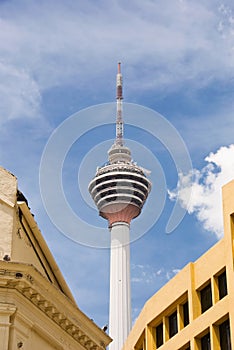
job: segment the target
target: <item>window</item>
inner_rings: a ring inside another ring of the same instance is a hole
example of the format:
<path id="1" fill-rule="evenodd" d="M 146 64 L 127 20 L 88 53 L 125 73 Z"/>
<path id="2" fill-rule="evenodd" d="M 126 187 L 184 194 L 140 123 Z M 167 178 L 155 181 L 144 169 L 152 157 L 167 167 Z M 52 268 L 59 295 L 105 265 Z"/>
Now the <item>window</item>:
<path id="1" fill-rule="evenodd" d="M 189 314 L 188 301 L 184 304 L 183 305 L 183 321 L 184 327 L 188 325 L 189 323 Z"/>
<path id="2" fill-rule="evenodd" d="M 178 350 L 190 350 L 190 343 L 188 343 L 181 348 Z"/>
<path id="3" fill-rule="evenodd" d="M 224 321 L 219 327 L 219 331 L 220 345 L 220 349 L 223 350 L 231 350 L 230 330 L 230 327 L 229 320 Z"/>
<path id="4" fill-rule="evenodd" d="M 178 331 L 177 314 L 176 310 L 174 313 L 170 315 L 168 319 L 169 319 L 169 336 L 170 338 L 174 336 Z"/>
<path id="5" fill-rule="evenodd" d="M 145 339 L 141 338 L 141 340 L 138 345 L 133 349 L 137 350 L 144 350 L 146 348 L 145 345 Z"/>
<path id="6" fill-rule="evenodd" d="M 160 323 L 156 328 L 156 348 L 160 347 L 163 343 L 163 323 Z"/>
<path id="7" fill-rule="evenodd" d="M 210 333 L 207 334 L 201 338 L 201 350 L 211 350 L 210 343 Z"/>
<path id="8" fill-rule="evenodd" d="M 221 299 L 225 296 L 227 295 L 227 286 L 226 273 L 226 269 L 223 273 L 218 276 L 218 283 L 219 295 L 219 299 Z"/>
<path id="9" fill-rule="evenodd" d="M 201 307 L 202 314 L 204 312 L 212 306 L 212 297 L 211 286 L 210 282 L 207 286 L 200 291 Z"/>

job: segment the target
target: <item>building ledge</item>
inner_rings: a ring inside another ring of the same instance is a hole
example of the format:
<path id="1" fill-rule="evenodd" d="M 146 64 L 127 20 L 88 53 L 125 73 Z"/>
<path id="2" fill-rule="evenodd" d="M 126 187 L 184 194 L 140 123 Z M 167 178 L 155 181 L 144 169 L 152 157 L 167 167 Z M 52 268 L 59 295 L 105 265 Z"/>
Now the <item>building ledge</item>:
<path id="1" fill-rule="evenodd" d="M 51 319 L 55 323 L 69 334 L 72 338 L 86 349 L 89 350 L 102 350 L 106 348 L 111 341 L 111 338 L 103 331 L 77 307 L 72 302 L 69 298 L 64 295 L 60 290 L 53 285 L 39 272 L 31 265 L 20 263 L 0 261 L 0 288 L 12 289 L 16 291 L 26 298 Z"/>

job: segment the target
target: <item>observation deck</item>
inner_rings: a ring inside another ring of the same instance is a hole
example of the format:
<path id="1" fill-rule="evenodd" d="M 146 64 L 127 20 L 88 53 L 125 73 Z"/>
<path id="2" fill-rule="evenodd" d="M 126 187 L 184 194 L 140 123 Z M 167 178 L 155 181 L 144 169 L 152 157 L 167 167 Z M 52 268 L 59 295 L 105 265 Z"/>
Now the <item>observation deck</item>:
<path id="1" fill-rule="evenodd" d="M 89 191 L 98 209 L 101 216 L 109 220 L 110 227 L 114 222 L 119 221 L 130 223 L 131 220 L 139 215 L 151 189 L 151 183 L 147 178 L 142 168 L 136 165 L 131 159 L 131 151 L 125 146 L 121 146 L 114 144 L 109 151 L 109 161 L 103 166 L 97 169 L 96 175 L 89 185 Z"/>

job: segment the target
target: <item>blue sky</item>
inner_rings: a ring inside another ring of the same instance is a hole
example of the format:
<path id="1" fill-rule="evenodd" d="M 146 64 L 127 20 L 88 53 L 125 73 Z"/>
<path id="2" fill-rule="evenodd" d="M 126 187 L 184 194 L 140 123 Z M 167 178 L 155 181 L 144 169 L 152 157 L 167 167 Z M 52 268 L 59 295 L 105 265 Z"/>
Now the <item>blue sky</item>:
<path id="1" fill-rule="evenodd" d="M 132 307 L 134 320 L 147 299 L 189 262 L 196 259 L 222 236 L 221 199 L 221 186 L 232 179 L 234 174 L 233 118 L 234 90 L 234 6 L 232 1 L 201 0 L 127 1 L 65 1 L 57 0 L 35 1 L 6 1 L 0 1 L 0 153 L 1 165 L 17 176 L 20 188 L 28 199 L 36 220 L 64 275 L 81 309 L 102 326 L 108 322 L 109 272 L 109 250 L 76 243 L 58 230 L 47 214 L 41 199 L 39 182 L 40 164 L 43 151 L 54 130 L 75 113 L 96 105 L 114 102 L 117 62 L 121 60 L 124 83 L 124 101 L 147 107 L 164 117 L 178 132 L 184 141 L 193 165 L 193 170 L 186 174 L 178 174 L 171 144 L 172 138 L 164 133 L 165 143 L 160 142 L 154 135 L 161 132 L 153 127 L 154 117 L 141 116 L 140 123 L 146 128 L 152 128 L 152 134 L 133 125 L 125 127 L 125 134 L 137 163 L 151 170 L 152 192 L 142 213 L 132 226 L 134 230 L 148 222 L 165 199 L 161 214 L 151 229 L 131 244 Z M 90 226 L 89 235 L 95 235 L 101 227 L 107 236 L 106 222 L 98 217 L 87 192 L 87 184 L 94 174 L 97 166 L 103 164 L 107 157 L 106 153 L 114 137 L 115 114 L 97 113 L 95 121 L 100 127 L 92 128 L 87 110 L 79 115 L 77 128 L 64 134 L 64 139 L 68 140 L 86 128 L 86 132 L 72 144 L 64 160 L 62 171 L 62 185 L 67 201 L 77 215 Z M 166 227 L 175 203 L 174 197 L 188 213 L 172 233 L 166 234 Z M 66 223 L 62 208 L 54 198 L 55 214 Z M 59 145 L 53 156 L 49 169 L 52 170 L 61 149 Z M 48 186 L 53 185 L 53 179 L 49 179 Z M 82 229 L 77 225 L 78 236 Z M 191 192 L 190 203 L 186 200 Z M 100 111 L 99 107 L 93 107 L 95 111 Z M 104 104 L 103 111 L 108 112 Z M 126 122 L 129 116 L 124 114 Z"/>

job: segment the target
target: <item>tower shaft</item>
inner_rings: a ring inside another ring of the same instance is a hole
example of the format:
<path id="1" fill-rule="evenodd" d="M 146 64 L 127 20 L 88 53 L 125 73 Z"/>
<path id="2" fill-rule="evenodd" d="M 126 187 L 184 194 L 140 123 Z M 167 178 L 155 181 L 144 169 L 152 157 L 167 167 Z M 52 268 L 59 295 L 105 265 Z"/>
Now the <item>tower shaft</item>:
<path id="1" fill-rule="evenodd" d="M 122 347 L 131 329 L 131 301 L 130 278 L 130 241 L 129 224 L 124 222 L 115 222 L 111 228 L 111 242 L 110 265 L 110 295 L 109 318 L 109 333 L 113 340 L 109 347 L 110 350 L 120 350 Z"/>

